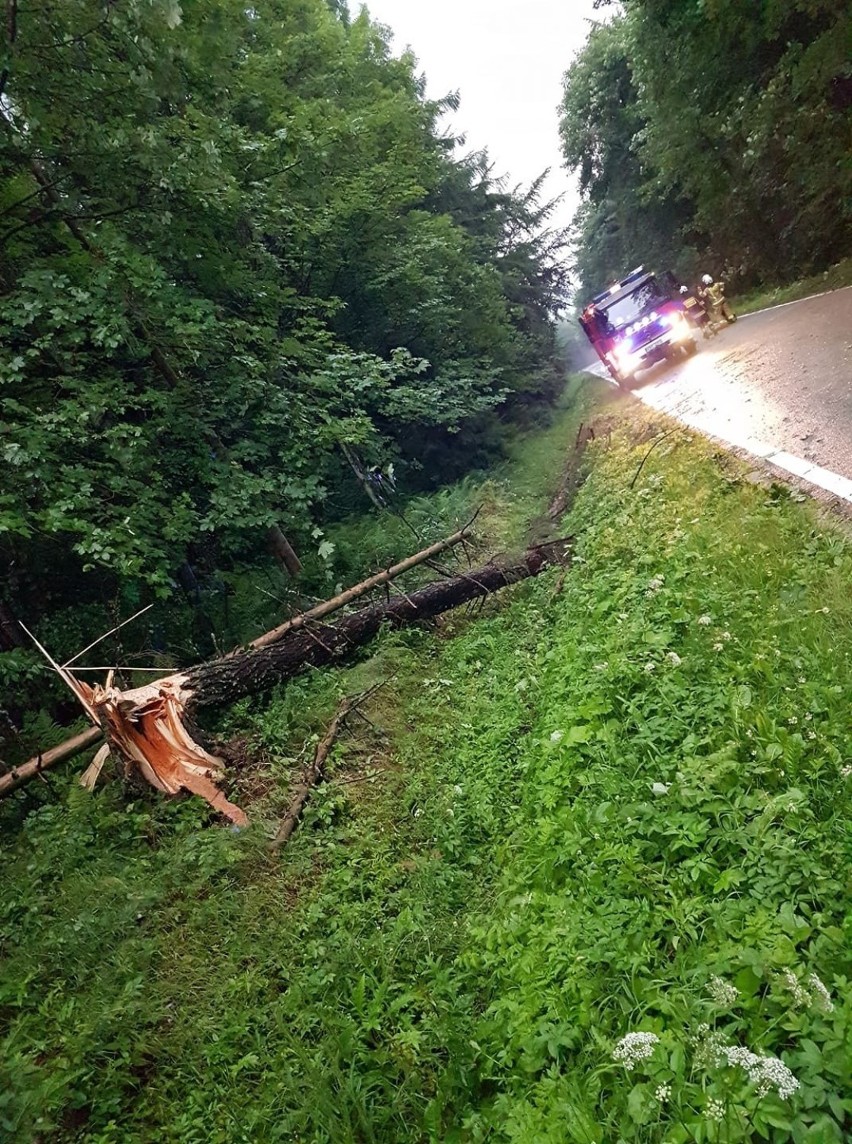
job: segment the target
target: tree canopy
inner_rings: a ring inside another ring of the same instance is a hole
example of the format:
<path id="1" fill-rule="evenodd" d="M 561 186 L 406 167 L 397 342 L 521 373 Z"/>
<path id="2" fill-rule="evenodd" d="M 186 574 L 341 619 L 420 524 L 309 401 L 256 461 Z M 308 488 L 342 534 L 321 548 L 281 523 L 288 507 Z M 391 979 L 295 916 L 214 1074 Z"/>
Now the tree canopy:
<path id="1" fill-rule="evenodd" d="M 393 57 L 385 28 L 324 0 L 135 0 L 46 0 L 35 9 L 8 0 L 0 70 L 0 441 L 5 477 L 0 495 L 0 561 L 4 565 L 5 601 L 31 615 L 103 590 L 172 592 L 177 570 L 202 550 L 215 562 L 259 551 L 272 525 L 298 540 L 310 538 L 328 489 L 347 470 L 340 446 L 356 449 L 370 462 L 400 456 L 415 465 L 442 450 L 448 465 L 462 468 L 492 409 L 556 392 L 553 319 L 566 297 L 566 267 L 539 187 L 512 189 L 494 175 L 486 155 L 462 156 L 440 119 L 455 99 L 429 100 L 413 56 Z"/>
<path id="2" fill-rule="evenodd" d="M 760 1 L 746 5 L 730 0 L 627 0 L 593 30 L 585 48 L 566 74 L 561 126 L 566 161 L 579 171 L 584 199 L 575 225 L 581 288 L 588 292 L 640 261 L 671 262 L 688 274 L 702 263 L 743 283 L 784 280 L 822 268 L 850 251 L 852 200 L 852 64 L 852 11 L 829 0 Z"/>

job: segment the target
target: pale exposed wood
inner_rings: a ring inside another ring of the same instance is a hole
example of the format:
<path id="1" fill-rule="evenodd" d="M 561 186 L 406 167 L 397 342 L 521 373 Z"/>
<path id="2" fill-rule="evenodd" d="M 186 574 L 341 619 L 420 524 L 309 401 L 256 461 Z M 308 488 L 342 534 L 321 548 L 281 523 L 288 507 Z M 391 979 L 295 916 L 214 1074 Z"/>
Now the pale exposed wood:
<path id="1" fill-rule="evenodd" d="M 97 752 L 94 758 L 89 766 L 80 778 L 80 785 L 91 792 L 95 786 L 103 768 L 110 754 L 109 744 L 104 743 Z"/>

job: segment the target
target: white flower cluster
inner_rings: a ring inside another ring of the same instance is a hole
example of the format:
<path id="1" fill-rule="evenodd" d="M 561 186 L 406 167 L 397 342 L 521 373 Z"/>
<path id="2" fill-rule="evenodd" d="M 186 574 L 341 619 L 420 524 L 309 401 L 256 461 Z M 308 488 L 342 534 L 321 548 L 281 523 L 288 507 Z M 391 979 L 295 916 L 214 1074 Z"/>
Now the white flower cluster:
<path id="1" fill-rule="evenodd" d="M 697 1026 L 695 1035 L 690 1038 L 690 1042 L 695 1048 L 695 1058 L 698 1065 L 706 1067 L 717 1067 L 722 1061 L 723 1036 L 716 1030 L 711 1031 L 709 1024 L 702 1023 Z"/>
<path id="2" fill-rule="evenodd" d="M 729 1066 L 743 1068 L 747 1073 L 750 1082 L 756 1085 L 757 1094 L 761 1097 L 765 1096 L 774 1089 L 780 1098 L 787 1099 L 799 1088 L 799 1083 L 791 1071 L 782 1061 L 775 1057 L 756 1054 L 746 1048 L 737 1046 L 723 1046 L 721 1051 L 725 1061 Z"/>
<path id="3" fill-rule="evenodd" d="M 720 1100 L 713 1098 L 709 1098 L 705 1107 L 705 1113 L 708 1119 L 713 1121 L 720 1122 L 724 1119 L 725 1113 L 725 1106 Z"/>
<path id="4" fill-rule="evenodd" d="M 739 990 L 732 984 L 727 982 L 717 975 L 712 976 L 708 985 L 708 991 L 713 1002 L 718 1006 L 723 1008 L 727 1008 L 735 1004 L 739 995 Z"/>
<path id="5" fill-rule="evenodd" d="M 617 1063 L 623 1063 L 627 1071 L 632 1071 L 636 1064 L 651 1057 L 659 1040 L 658 1035 L 648 1032 L 631 1032 L 622 1037 L 616 1045 L 612 1054 L 612 1059 Z"/>
<path id="6" fill-rule="evenodd" d="M 666 1084 L 662 1084 L 657 1087 L 654 1094 L 657 1101 L 662 1104 L 670 1099 L 672 1091 L 671 1086 Z"/>
<path id="7" fill-rule="evenodd" d="M 791 994 L 793 998 L 794 1004 L 798 1007 L 809 1007 L 811 1000 L 810 995 L 799 982 L 795 974 L 792 970 L 786 970 L 783 975 L 784 983 Z"/>
<path id="8" fill-rule="evenodd" d="M 831 1013 L 834 1009 L 834 1005 L 830 993 L 822 981 L 815 973 L 811 973 L 808 978 L 808 982 L 812 990 L 812 1001 L 815 1007 L 826 1013 Z"/>
<path id="9" fill-rule="evenodd" d="M 650 580 L 645 593 L 647 597 L 651 597 L 657 593 L 663 586 L 664 582 L 664 578 L 658 574 Z"/>
<path id="10" fill-rule="evenodd" d="M 793 970 L 786 970 L 783 975 L 784 984 L 791 994 L 795 1007 L 808 1008 L 812 1007 L 827 1014 L 833 1012 L 834 1006 L 830 993 L 816 973 L 809 973 L 807 980 L 808 988 L 801 984 Z"/>
<path id="11" fill-rule="evenodd" d="M 840 770 L 840 774 L 843 779 L 847 778 L 852 776 L 852 764 L 848 764 L 843 766 Z"/>
<path id="12" fill-rule="evenodd" d="M 667 654 L 667 658 L 673 666 L 677 667 L 682 664 L 682 658 L 674 651 L 669 651 Z"/>
<path id="13" fill-rule="evenodd" d="M 712 624 L 712 620 L 711 616 L 707 614 L 704 614 L 698 617 L 697 622 L 700 626 L 709 626 Z"/>

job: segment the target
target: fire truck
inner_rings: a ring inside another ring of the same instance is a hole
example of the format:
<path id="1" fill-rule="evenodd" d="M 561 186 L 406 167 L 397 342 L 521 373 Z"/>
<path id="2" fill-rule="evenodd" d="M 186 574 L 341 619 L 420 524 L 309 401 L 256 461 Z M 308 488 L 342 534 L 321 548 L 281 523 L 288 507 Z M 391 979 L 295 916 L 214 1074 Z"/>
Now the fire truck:
<path id="1" fill-rule="evenodd" d="M 674 276 L 668 271 L 659 276 L 640 267 L 593 298 L 581 313 L 580 324 L 598 356 L 618 386 L 628 387 L 638 371 L 660 361 L 694 354 L 697 350 L 694 320 L 686 306 L 692 297 L 679 294 Z"/>

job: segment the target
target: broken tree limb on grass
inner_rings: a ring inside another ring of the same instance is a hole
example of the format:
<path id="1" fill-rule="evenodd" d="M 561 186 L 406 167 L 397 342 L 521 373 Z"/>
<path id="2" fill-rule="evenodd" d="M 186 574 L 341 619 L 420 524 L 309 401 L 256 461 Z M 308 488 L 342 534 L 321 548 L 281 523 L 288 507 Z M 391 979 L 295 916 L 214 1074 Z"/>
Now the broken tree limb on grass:
<path id="1" fill-rule="evenodd" d="M 349 714 L 378 688 L 374 687 L 360 694 L 344 698 L 339 705 L 335 714 L 324 735 L 318 744 L 312 762 L 303 772 L 299 782 L 295 786 L 292 800 L 270 844 L 271 850 L 278 850 L 292 835 L 303 812 L 311 791 L 325 776 L 325 765 L 329 754 Z"/>
<path id="2" fill-rule="evenodd" d="M 430 618 L 534 576 L 549 566 L 568 563 L 571 541 L 564 539 L 529 549 L 518 561 L 508 564 L 493 563 L 364 608 L 330 625 L 303 625 L 284 640 L 194 667 L 135 689 L 122 691 L 112 686 L 93 688 L 75 678 L 73 688 L 87 710 L 93 711 L 100 726 L 84 734 L 91 736 L 79 749 L 96 742 L 104 728 L 111 748 L 159 789 L 170 794 L 184 788 L 198 794 L 237 823 L 246 821 L 242 811 L 228 802 L 215 785 L 223 771 L 223 762 L 198 743 L 188 722 L 196 709 L 227 705 L 286 681 L 308 668 L 339 662 L 366 645 L 384 627 L 397 628 Z M 38 768 L 26 763 L 16 774 L 30 766 L 29 778 L 48 765 L 46 752 Z M 0 794 L 9 792 L 4 787 L 11 775 L 0 779 Z"/>
<path id="3" fill-rule="evenodd" d="M 595 427 L 581 422 L 578 431 L 573 449 L 563 472 L 558 489 L 552 500 L 548 510 L 548 515 L 550 519 L 555 521 L 564 515 L 580 485 L 582 478 L 580 470 L 580 461 L 587 445 L 595 439 Z"/>
<path id="4" fill-rule="evenodd" d="M 464 527 L 446 538 L 408 557 L 404 560 L 368 578 L 330 599 L 270 630 L 250 643 L 249 648 L 262 648 L 277 642 L 289 633 L 313 621 L 321 619 L 353 602 L 373 589 L 386 583 L 430 559 L 441 552 L 462 542 L 467 537 L 478 512 Z"/>

